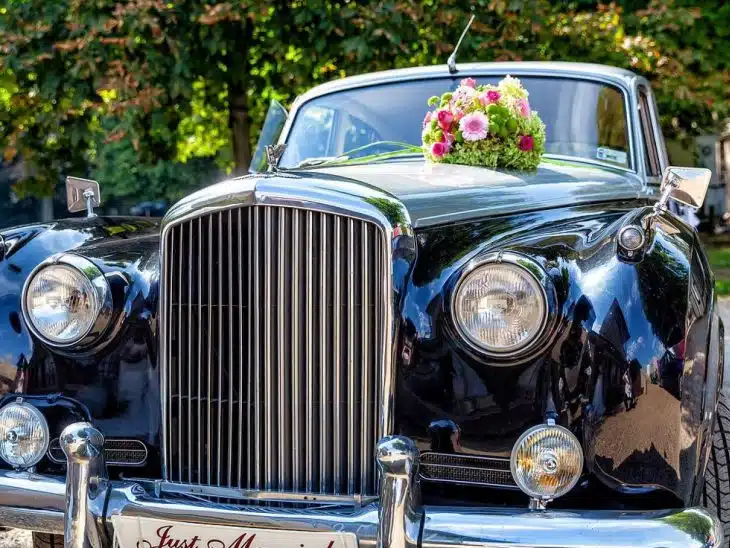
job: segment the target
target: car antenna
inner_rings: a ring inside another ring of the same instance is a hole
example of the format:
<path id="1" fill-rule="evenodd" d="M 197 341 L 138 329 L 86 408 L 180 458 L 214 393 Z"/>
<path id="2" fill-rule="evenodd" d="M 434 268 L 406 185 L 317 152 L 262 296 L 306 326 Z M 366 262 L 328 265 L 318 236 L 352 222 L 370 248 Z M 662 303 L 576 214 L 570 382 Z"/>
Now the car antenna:
<path id="1" fill-rule="evenodd" d="M 473 13 L 470 19 L 463 31 L 453 51 L 447 60 L 447 64 L 450 74 L 455 74 L 459 71 L 456 66 L 456 56 L 463 40 L 468 31 L 472 24 L 475 18 Z"/>

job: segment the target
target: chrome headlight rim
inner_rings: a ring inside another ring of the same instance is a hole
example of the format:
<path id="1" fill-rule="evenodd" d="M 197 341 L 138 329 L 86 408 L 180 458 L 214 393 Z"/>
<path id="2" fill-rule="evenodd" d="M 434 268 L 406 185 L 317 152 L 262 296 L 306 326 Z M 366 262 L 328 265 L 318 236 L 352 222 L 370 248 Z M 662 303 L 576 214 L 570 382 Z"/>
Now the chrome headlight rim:
<path id="1" fill-rule="evenodd" d="M 528 256 L 520 253 L 503 251 L 489 254 L 473 260 L 457 274 L 458 279 L 451 292 L 449 303 L 449 316 L 459 338 L 472 351 L 489 358 L 510 360 L 528 357 L 533 354 L 535 350 L 543 345 L 556 319 L 557 313 L 557 299 L 553 283 L 544 268 L 535 260 Z M 456 309 L 457 298 L 462 287 L 471 274 L 480 269 L 495 264 L 506 264 L 519 268 L 532 277 L 539 289 L 544 305 L 544 313 L 539 326 L 534 336 L 520 345 L 504 351 L 496 351 L 486 347 L 473 338 L 459 321 Z"/>
<path id="2" fill-rule="evenodd" d="M 51 257 L 37 266 L 30 274 L 24 284 L 21 296 L 21 309 L 25 323 L 33 334 L 44 343 L 54 348 L 70 350 L 84 350 L 98 341 L 104 333 L 110 324 L 113 311 L 113 301 L 111 287 L 107 278 L 98 266 L 90 260 L 82 256 L 70 253 L 63 253 Z M 86 331 L 72 340 L 66 341 L 57 341 L 48 337 L 35 326 L 28 310 L 27 300 L 29 287 L 36 275 L 45 269 L 54 266 L 63 266 L 73 269 L 88 280 L 95 293 L 99 306 L 97 316 Z"/>

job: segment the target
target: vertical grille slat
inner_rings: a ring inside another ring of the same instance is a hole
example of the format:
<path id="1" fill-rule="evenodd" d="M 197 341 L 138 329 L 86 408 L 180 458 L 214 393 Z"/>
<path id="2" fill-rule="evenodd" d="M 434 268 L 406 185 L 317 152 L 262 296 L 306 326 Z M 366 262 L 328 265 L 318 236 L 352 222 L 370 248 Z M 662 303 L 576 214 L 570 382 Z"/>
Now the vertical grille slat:
<path id="1" fill-rule="evenodd" d="M 286 376 L 285 369 L 286 341 L 285 310 L 289 310 L 287 306 L 287 290 L 285 278 L 286 240 L 286 225 L 284 216 L 279 210 L 278 229 L 277 280 L 276 288 L 279 293 L 276 303 L 277 307 L 277 388 L 275 392 L 277 403 L 277 420 L 272 423 L 276 424 L 277 438 L 278 475 L 276 479 L 276 488 L 282 490 L 286 488 L 285 484 L 287 463 L 286 458 L 288 451 L 286 435 L 286 420 L 287 410 L 285 406 Z"/>
<path id="2" fill-rule="evenodd" d="M 354 318 L 351 314 L 347 316 L 347 405 L 346 409 L 347 415 L 347 438 L 348 455 L 353 456 L 357 454 L 357 428 L 356 413 L 357 407 L 355 361 L 356 345 L 355 347 Z M 352 218 L 347 221 L 347 270 L 350 284 L 347 290 L 347 311 L 355 311 L 355 293 L 357 289 L 357 271 L 354 261 L 354 240 L 355 224 Z M 347 494 L 355 493 L 357 477 L 357 471 L 359 467 L 359 459 L 349 458 L 347 462 Z"/>
<path id="3" fill-rule="evenodd" d="M 238 289 L 238 317 L 239 321 L 238 325 L 239 331 L 238 335 L 239 339 L 238 386 L 238 409 L 237 422 L 242 429 L 246 425 L 245 436 L 238 435 L 237 472 L 237 477 L 235 483 L 237 487 L 242 488 L 243 468 L 244 450 L 243 452 L 244 439 L 248 440 L 248 434 L 250 426 L 250 422 L 244 419 L 243 409 L 244 377 L 244 332 L 248 332 L 248 328 L 244 329 L 244 295 L 248 293 L 248 287 L 244 294 L 243 276 L 244 271 L 251 272 L 244 266 L 248 261 L 244 260 L 243 253 L 244 246 L 243 237 L 243 229 L 244 223 L 247 227 L 249 215 L 247 214 L 244 222 L 243 210 L 239 208 L 238 213 L 237 239 Z M 247 417 L 251 414 L 247 412 Z"/>
<path id="4" fill-rule="evenodd" d="M 319 350 L 320 398 L 323 402 L 331 397 L 329 373 L 328 369 L 331 340 L 328 329 L 332 316 L 328 307 L 328 256 L 331 237 L 328 233 L 328 223 L 325 215 L 320 214 L 320 239 L 321 243 L 319 249 L 320 266 L 319 271 L 319 310 L 320 322 L 318 335 L 323 348 Z M 330 451 L 330 445 L 331 435 L 320 435 L 320 492 L 329 492 L 332 475 L 330 469 L 332 458 Z M 320 422 L 323 433 L 332 433 L 331 422 L 332 410 L 323 404 L 320 408 Z"/>
<path id="5" fill-rule="evenodd" d="M 361 485 L 370 485 L 370 477 L 367 464 L 372 460 L 371 456 L 374 452 L 374 448 L 369 444 L 372 440 L 369 423 L 372 410 L 368 403 L 370 399 L 370 379 L 373 367 L 369 360 L 370 356 L 370 299 L 369 292 L 370 272 L 369 253 L 369 227 L 363 225 L 361 235 L 361 296 L 362 300 L 361 311 L 361 333 L 362 363 L 364 368 L 361 387 L 361 402 L 360 409 L 362 425 L 361 430 Z"/>
<path id="6" fill-rule="evenodd" d="M 163 245 L 163 333 L 165 409 L 168 425 L 164 433 L 165 480 L 195 484 L 271 491 L 371 496 L 376 490 L 374 447 L 381 430 L 383 366 L 386 326 L 382 307 L 389 290 L 385 270 L 390 253 L 379 225 L 342 214 L 270 205 L 254 205 L 215 211 L 178 223 L 166 230 Z"/>
<path id="7" fill-rule="evenodd" d="M 315 377 L 313 349 L 314 333 L 315 326 L 314 321 L 314 305 L 313 286 L 314 276 L 313 271 L 314 265 L 313 258 L 314 254 L 313 239 L 313 214 L 310 210 L 306 212 L 305 247 L 304 252 L 306 257 L 305 276 L 305 283 L 306 291 L 304 297 L 306 302 L 305 309 L 305 327 L 306 331 L 305 350 L 305 363 L 306 389 L 304 397 L 305 403 L 305 424 L 307 429 L 305 435 L 306 439 L 305 458 L 306 478 L 305 491 L 314 492 L 315 486 L 314 454 L 317 431 L 315 427 L 314 403 Z"/>
<path id="8" fill-rule="evenodd" d="M 228 277 L 228 303 L 229 337 L 228 342 L 229 354 L 227 362 L 232 365 L 235 361 L 234 316 L 233 318 L 234 306 L 233 279 L 233 219 L 232 210 L 228 210 L 228 224 L 227 228 L 228 236 L 228 256 L 229 258 L 227 271 Z M 230 367 L 228 378 L 228 447 L 227 477 L 228 485 L 233 485 L 232 465 L 233 461 L 233 445 L 234 441 L 233 422 L 235 367 Z"/>
<path id="9" fill-rule="evenodd" d="M 301 457 L 303 450 L 301 442 L 300 419 L 302 408 L 301 398 L 300 359 L 300 320 L 299 277 L 300 258 L 299 221 L 299 211 L 295 209 L 292 213 L 291 227 L 292 257 L 291 266 L 291 308 L 292 312 L 291 345 L 291 360 L 292 388 L 291 407 L 289 411 L 291 415 L 292 454 L 292 490 L 301 490 Z"/>

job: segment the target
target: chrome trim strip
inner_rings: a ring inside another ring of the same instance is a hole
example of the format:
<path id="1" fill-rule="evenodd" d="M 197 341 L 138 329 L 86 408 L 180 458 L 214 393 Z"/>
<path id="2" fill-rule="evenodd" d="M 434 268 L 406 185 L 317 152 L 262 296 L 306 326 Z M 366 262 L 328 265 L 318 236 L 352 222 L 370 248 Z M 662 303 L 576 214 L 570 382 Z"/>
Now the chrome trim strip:
<path id="1" fill-rule="evenodd" d="M 327 303 L 327 268 L 328 264 L 327 255 L 327 224 L 325 216 L 320 216 L 320 223 L 320 301 L 319 305 L 320 309 L 320 337 L 327 337 L 326 333 L 329 326 L 329 319 Z M 330 466 L 329 435 L 320 435 L 320 490 L 325 492 L 328 488 L 327 476 L 329 475 Z M 319 358 L 320 372 L 320 394 L 329 394 L 329 381 L 327 373 L 328 355 L 322 351 Z M 328 407 L 324 405 L 320 422 L 321 434 L 331 432 L 331 419 L 328 412 Z"/>
<path id="2" fill-rule="evenodd" d="M 291 281 L 292 336 L 291 352 L 292 376 L 291 380 L 292 390 L 292 408 L 288 410 L 291 422 L 292 446 L 293 446 L 292 479 L 293 483 L 292 490 L 299 490 L 301 478 L 301 460 L 299 456 L 304 450 L 301 441 L 301 435 L 299 426 L 302 406 L 301 399 L 301 384 L 300 373 L 301 369 L 299 348 L 300 340 L 300 325 L 299 272 L 297 268 L 299 264 L 299 248 L 300 244 L 299 229 L 299 210 L 292 211 L 291 226 L 292 242 Z M 311 293 L 311 287 L 307 286 L 307 293 Z"/>
<path id="3" fill-rule="evenodd" d="M 306 390 L 304 395 L 305 405 L 305 419 L 308 424 L 314 424 L 313 404 L 315 380 L 314 375 L 313 335 L 314 327 L 314 301 L 311 289 L 305 296 L 306 305 L 305 309 L 306 319 L 305 363 L 306 373 Z M 306 477 L 305 490 L 310 492 L 314 491 L 315 482 L 314 457 L 314 452 L 316 444 L 315 428 L 309 428 L 307 434 L 305 453 L 305 459 Z M 313 249 L 313 211 L 306 211 L 306 249 Z M 308 253 L 307 258 L 305 286 L 309 288 L 314 288 L 313 264 L 313 253 Z M 324 426 L 320 420 L 320 439 L 324 438 L 322 434 Z"/>
<path id="4" fill-rule="evenodd" d="M 335 405 L 333 415 L 333 423 L 332 434 L 334 450 L 330 452 L 333 458 L 333 474 L 334 486 L 333 490 L 335 494 L 341 494 L 341 477 L 342 467 L 341 454 L 337 449 L 341 447 L 340 436 L 342 429 L 342 392 L 341 371 L 337 364 L 341 364 L 341 341 L 340 337 L 341 329 L 340 315 L 341 311 L 339 304 L 341 300 L 340 279 L 335 275 L 341 271 L 341 260 L 340 256 L 341 242 L 341 235 L 340 218 L 335 216 L 333 231 L 334 242 L 333 265 L 333 302 L 333 317 L 331 328 L 333 343 L 333 353 L 332 358 L 334 365 L 331 370 L 333 371 L 333 389 Z"/>
<path id="5" fill-rule="evenodd" d="M 241 489 L 218 486 L 211 486 L 161 481 L 155 481 L 155 488 L 161 493 L 171 493 L 204 497 L 231 499 L 237 499 L 243 501 L 290 502 L 299 502 L 325 504 L 337 504 L 347 506 L 361 506 L 377 500 L 376 496 L 349 495 L 345 494 L 337 495 L 303 491 L 296 492 L 290 491 L 247 489 Z"/>

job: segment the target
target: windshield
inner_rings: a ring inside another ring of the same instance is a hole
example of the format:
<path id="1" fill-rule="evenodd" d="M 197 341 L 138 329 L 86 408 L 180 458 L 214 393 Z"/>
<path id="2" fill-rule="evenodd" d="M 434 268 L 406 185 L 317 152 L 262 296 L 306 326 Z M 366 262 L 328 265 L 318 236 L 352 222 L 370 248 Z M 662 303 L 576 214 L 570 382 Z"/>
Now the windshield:
<path id="1" fill-rule="evenodd" d="M 279 166 L 292 168 L 307 160 L 328 159 L 346 155 L 351 158 L 363 157 L 398 150 L 397 142 L 421 146 L 422 121 L 427 110 L 427 98 L 456 88 L 463 74 L 458 79 L 448 78 L 392 83 L 353 89 L 318 97 L 306 103 L 299 109 L 287 138 L 287 147 Z M 538 112 L 546 126 L 546 154 L 577 157 L 631 168 L 628 146 L 627 120 L 623 93 L 616 87 L 590 81 L 555 77 L 519 77 L 528 92 L 531 107 Z M 503 76 L 475 77 L 478 84 L 496 84 Z"/>

